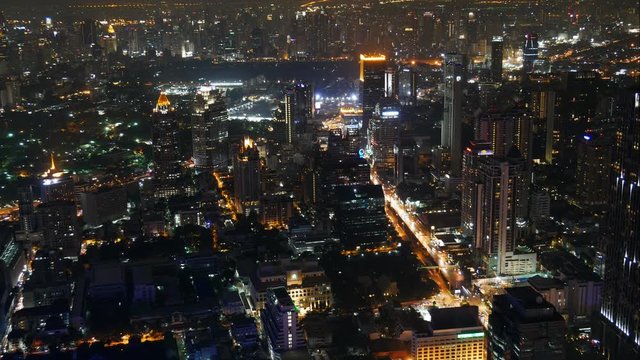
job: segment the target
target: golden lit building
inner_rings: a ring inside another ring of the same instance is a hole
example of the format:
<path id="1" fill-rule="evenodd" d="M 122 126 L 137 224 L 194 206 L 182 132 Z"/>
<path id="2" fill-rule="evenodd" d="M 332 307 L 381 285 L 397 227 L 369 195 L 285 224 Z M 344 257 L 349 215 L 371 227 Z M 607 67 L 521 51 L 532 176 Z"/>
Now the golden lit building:
<path id="1" fill-rule="evenodd" d="M 267 296 L 267 290 L 275 287 L 284 286 L 302 315 L 308 311 L 323 310 L 333 306 L 331 286 L 323 268 L 319 265 L 317 261 L 297 259 L 282 259 L 278 261 L 260 263 L 255 271 L 251 276 L 251 295 L 257 309 L 263 309 Z"/>
<path id="2" fill-rule="evenodd" d="M 479 319 L 477 306 L 464 306 L 460 307 L 428 310 L 431 317 L 428 327 L 424 331 L 414 332 L 411 344 L 412 359 L 417 360 L 486 360 L 486 336 L 482 325 Z"/>

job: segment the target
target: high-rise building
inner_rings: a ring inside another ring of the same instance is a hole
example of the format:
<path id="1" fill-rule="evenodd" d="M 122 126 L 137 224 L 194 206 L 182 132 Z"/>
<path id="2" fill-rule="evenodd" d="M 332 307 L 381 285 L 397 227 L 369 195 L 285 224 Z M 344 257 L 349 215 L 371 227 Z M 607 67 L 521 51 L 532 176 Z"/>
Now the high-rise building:
<path id="1" fill-rule="evenodd" d="M 578 202 L 587 207 L 598 206 L 603 206 L 608 204 L 610 167 L 611 159 L 611 144 L 602 134 L 592 133 L 585 133 L 580 140 L 577 148 L 578 152 L 576 174 L 576 195 Z"/>
<path id="2" fill-rule="evenodd" d="M 404 182 L 407 176 L 416 175 L 418 172 L 418 155 L 415 139 L 402 139 L 394 146 L 395 164 L 395 182 L 396 186 L 401 183 Z"/>
<path id="3" fill-rule="evenodd" d="M 444 114 L 441 129 L 441 147 L 450 154 L 450 172 L 453 177 L 460 177 L 461 173 L 462 163 L 462 107 L 463 87 L 465 76 L 465 58 L 462 54 L 448 53 L 444 55 L 443 68 L 444 96 Z"/>
<path id="4" fill-rule="evenodd" d="M 79 232 L 77 218 L 77 212 L 75 203 L 71 201 L 59 200 L 43 203 L 37 207 L 38 226 L 43 232 L 43 242 L 41 247 L 52 250 L 57 249 L 62 250 L 65 255 L 78 255 L 75 253 L 79 247 Z"/>
<path id="5" fill-rule="evenodd" d="M 368 151 L 371 155 L 372 163 L 374 168 L 394 169 L 395 158 L 394 149 L 395 145 L 399 142 L 401 127 L 401 117 L 400 105 L 395 99 L 389 98 L 383 98 L 376 106 L 372 117 L 369 123 L 368 136 Z"/>
<path id="6" fill-rule="evenodd" d="M 83 212 L 83 219 L 88 225 L 95 226 L 99 226 L 106 222 L 113 221 L 123 217 L 127 212 L 127 196 L 124 187 L 114 187 L 112 188 L 104 188 L 94 191 L 81 193 L 81 205 Z"/>
<path id="7" fill-rule="evenodd" d="M 174 109 L 166 95 L 162 92 L 153 111 L 152 137 L 154 172 L 155 197 L 160 198 L 167 198 L 179 195 L 183 193 L 181 187 L 178 183 L 182 173 L 179 154 L 178 135 L 178 123 Z"/>
<path id="8" fill-rule="evenodd" d="M 404 106 L 415 106 L 417 103 L 417 74 L 412 68 L 408 67 L 402 67 L 398 72 L 398 96 L 400 103 Z"/>
<path id="9" fill-rule="evenodd" d="M 493 301 L 492 312 L 489 317 L 489 357 L 494 360 L 521 359 L 535 359 L 562 360 L 566 359 L 565 348 L 566 325 L 565 321 L 552 304 L 545 300 L 543 296 L 530 287 L 515 287 L 506 289 L 506 294 L 494 296 Z"/>
<path id="10" fill-rule="evenodd" d="M 548 87 L 543 87 L 534 89 L 530 92 L 529 107 L 531 110 L 533 117 L 538 120 L 543 121 L 545 134 L 544 139 L 545 148 L 544 153 L 544 160 L 547 164 L 551 164 L 553 162 L 554 154 L 554 150 L 557 151 L 556 139 L 558 136 L 557 128 L 555 119 L 556 99 L 556 92 Z"/>
<path id="11" fill-rule="evenodd" d="M 36 226 L 36 221 L 34 209 L 34 198 L 32 188 L 31 186 L 26 186 L 18 189 L 18 202 L 20 225 L 20 230 L 26 233 L 29 233 L 35 230 Z"/>
<path id="12" fill-rule="evenodd" d="M 538 58 L 538 35 L 535 33 L 527 33 L 525 36 L 525 40 L 523 46 L 523 70 L 528 73 L 532 72 L 534 63 Z"/>
<path id="13" fill-rule="evenodd" d="M 200 170 L 210 170 L 220 168 L 226 166 L 229 158 L 228 155 L 229 146 L 228 141 L 228 132 L 229 120 L 225 102 L 222 94 L 214 90 L 204 89 L 196 96 L 196 102 L 192 116 L 192 137 L 193 155 L 195 167 Z"/>
<path id="14" fill-rule="evenodd" d="M 101 39 L 101 45 L 105 50 L 107 54 L 113 54 L 117 52 L 118 46 L 117 37 L 116 32 L 112 24 L 109 25 L 106 32 Z"/>
<path id="15" fill-rule="evenodd" d="M 531 162 L 532 133 L 531 129 L 532 125 L 532 120 L 530 115 L 526 111 L 519 109 L 511 109 L 507 111 L 498 111 L 494 108 L 487 111 L 481 114 L 476 121 L 475 128 L 475 138 L 479 140 L 490 142 L 495 156 L 504 157 L 510 150 L 513 146 L 517 147 L 524 159 Z"/>
<path id="16" fill-rule="evenodd" d="M 264 331 L 266 335 L 268 347 L 271 359 L 282 359 L 283 355 L 288 351 L 302 349 L 306 347 L 302 328 L 298 321 L 298 310 L 284 287 L 276 287 L 268 290 L 267 295 L 267 299 L 264 310 L 261 313 L 261 319 Z"/>
<path id="17" fill-rule="evenodd" d="M 234 183 L 234 200 L 236 209 L 241 212 L 247 215 L 252 211 L 259 211 L 259 202 L 261 195 L 261 185 L 260 156 L 256 144 L 249 138 L 245 138 L 242 143 L 234 159 L 233 167 Z"/>
<path id="18" fill-rule="evenodd" d="M 98 36 L 97 27 L 96 21 L 90 19 L 86 19 L 80 26 L 80 32 L 82 44 L 86 46 L 90 46 L 94 44 L 97 44 L 98 40 Z"/>
<path id="19" fill-rule="evenodd" d="M 491 61 L 490 65 L 492 81 L 497 82 L 502 82 L 502 73 L 503 69 L 502 65 L 504 44 L 503 46 L 503 38 L 500 36 L 494 36 L 491 43 Z"/>
<path id="20" fill-rule="evenodd" d="M 472 222 L 476 228 L 474 232 L 477 236 L 475 240 L 476 245 L 481 246 L 482 264 L 488 275 L 497 275 L 512 274 L 521 270 L 513 267 L 515 259 L 516 242 L 521 224 L 519 220 L 522 218 L 520 202 L 524 192 L 528 193 L 527 183 L 520 180 L 525 176 L 524 161 L 515 147 L 503 158 L 491 156 L 478 158 L 478 174 L 481 193 L 477 196 L 481 201 L 476 207 L 476 219 Z M 535 271 L 535 259 L 534 264 L 530 264 Z M 524 262 L 530 262 L 527 256 Z"/>
<path id="21" fill-rule="evenodd" d="M 412 359 L 419 360 L 447 360 L 451 359 L 466 360 L 486 360 L 486 338 L 483 326 L 479 319 L 478 306 L 463 306 L 451 308 L 438 308 L 429 310 L 430 321 L 427 326 L 422 329 L 414 329 L 411 344 Z"/>
<path id="22" fill-rule="evenodd" d="M 387 66 L 386 56 L 382 55 L 360 55 L 360 79 L 362 83 L 362 88 L 361 97 L 363 113 L 362 118 L 362 128 L 366 130 L 375 109 L 376 104 L 384 97 L 385 91 L 385 77 Z"/>
<path id="23" fill-rule="evenodd" d="M 340 186 L 335 188 L 337 230 L 344 248 L 352 249 L 358 246 L 363 247 L 374 247 L 386 241 L 387 237 L 387 230 L 388 222 L 385 213 L 385 202 L 383 188 L 379 185 L 354 185 L 350 186 Z"/>
<path id="24" fill-rule="evenodd" d="M 480 180 L 478 172 L 479 170 L 479 158 L 493 155 L 492 147 L 490 142 L 474 141 L 466 149 L 463 158 L 462 180 L 461 217 L 461 224 L 465 234 L 473 237 L 478 242 L 474 245 L 477 249 L 482 247 L 480 242 L 482 238 L 481 234 L 476 232 L 483 228 L 477 226 L 476 221 L 481 218 L 478 212 L 482 210 L 478 206 L 482 201 L 481 196 L 483 193 L 483 184 Z"/>
<path id="25" fill-rule="evenodd" d="M 314 116 L 315 106 L 315 99 L 313 86 L 304 82 L 297 82 L 294 88 L 295 94 L 294 118 L 295 128 L 295 132 L 302 133 L 306 130 L 306 126 L 310 123 Z"/>
<path id="26" fill-rule="evenodd" d="M 295 91 L 296 90 L 292 89 L 285 90 L 283 102 L 284 116 L 285 127 L 286 141 L 287 144 L 292 144 L 294 139 L 295 129 Z"/>
<path id="27" fill-rule="evenodd" d="M 640 357 L 640 317 L 638 313 L 640 306 L 640 278 L 638 274 L 640 270 L 640 105 L 640 89 L 638 87 L 626 92 L 622 102 L 623 113 L 618 126 L 612 164 L 612 172 L 609 217 L 609 233 L 606 245 L 605 270 L 602 313 L 604 329 L 602 340 L 602 346 L 605 357 L 610 360 L 617 359 L 636 359 Z"/>

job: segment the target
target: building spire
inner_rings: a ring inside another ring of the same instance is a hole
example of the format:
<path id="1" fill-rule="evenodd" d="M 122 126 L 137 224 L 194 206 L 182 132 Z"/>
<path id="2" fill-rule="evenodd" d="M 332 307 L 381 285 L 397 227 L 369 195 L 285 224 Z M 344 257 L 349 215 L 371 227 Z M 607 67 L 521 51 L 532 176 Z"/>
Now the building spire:
<path id="1" fill-rule="evenodd" d="M 51 163 L 50 170 L 56 170 L 55 160 L 54 158 L 54 154 L 52 151 L 50 154 L 50 161 Z"/>

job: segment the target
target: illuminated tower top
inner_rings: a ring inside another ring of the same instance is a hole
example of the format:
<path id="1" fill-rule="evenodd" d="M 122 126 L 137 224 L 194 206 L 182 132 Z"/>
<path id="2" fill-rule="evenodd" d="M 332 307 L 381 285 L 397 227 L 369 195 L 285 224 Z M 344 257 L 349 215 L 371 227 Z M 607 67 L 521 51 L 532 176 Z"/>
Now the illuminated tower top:
<path id="1" fill-rule="evenodd" d="M 386 65 L 386 56 L 384 55 L 378 54 L 372 55 L 360 54 L 360 80 L 364 82 L 364 73 L 365 63 L 381 63 Z"/>
<path id="2" fill-rule="evenodd" d="M 156 106 L 154 109 L 154 113 L 158 113 L 165 114 L 171 111 L 173 111 L 173 108 L 167 96 L 162 92 L 161 92 L 156 104 Z"/>

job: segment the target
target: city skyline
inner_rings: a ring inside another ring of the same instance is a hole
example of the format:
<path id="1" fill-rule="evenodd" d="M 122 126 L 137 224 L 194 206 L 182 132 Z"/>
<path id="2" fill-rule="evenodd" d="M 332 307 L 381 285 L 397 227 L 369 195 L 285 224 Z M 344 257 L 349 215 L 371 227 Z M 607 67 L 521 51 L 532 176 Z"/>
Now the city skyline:
<path id="1" fill-rule="evenodd" d="M 7 0 L 0 14 L 0 359 L 33 359 L 424 360 L 506 360 L 510 359 L 623 360 L 640 358 L 640 191 L 640 21 L 638 1 L 539 1 L 295 0 L 273 1 L 71 1 Z"/>

